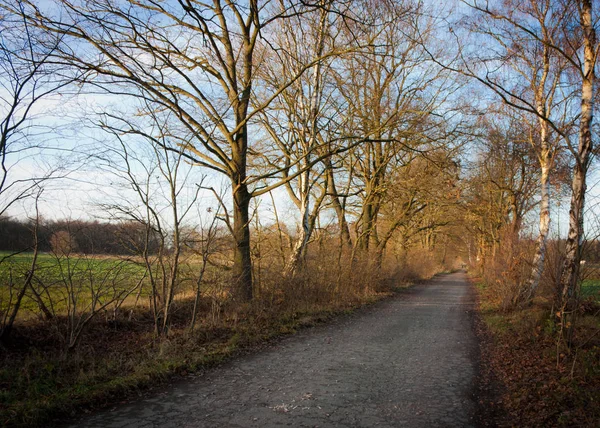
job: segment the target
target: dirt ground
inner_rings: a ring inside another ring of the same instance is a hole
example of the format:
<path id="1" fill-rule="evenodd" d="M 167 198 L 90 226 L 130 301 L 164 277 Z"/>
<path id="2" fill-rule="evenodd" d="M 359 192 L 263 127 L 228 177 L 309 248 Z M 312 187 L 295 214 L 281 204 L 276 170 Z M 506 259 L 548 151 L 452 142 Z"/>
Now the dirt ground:
<path id="1" fill-rule="evenodd" d="M 71 426 L 83 427 L 258 427 L 281 426 L 306 427 L 397 427 L 474 426 L 477 355 L 477 341 L 472 328 L 473 294 L 463 272 L 437 277 L 393 298 L 326 325 L 309 329 L 283 340 L 260 352 L 239 358 L 205 373 L 174 384 L 160 393 L 83 418 Z"/>

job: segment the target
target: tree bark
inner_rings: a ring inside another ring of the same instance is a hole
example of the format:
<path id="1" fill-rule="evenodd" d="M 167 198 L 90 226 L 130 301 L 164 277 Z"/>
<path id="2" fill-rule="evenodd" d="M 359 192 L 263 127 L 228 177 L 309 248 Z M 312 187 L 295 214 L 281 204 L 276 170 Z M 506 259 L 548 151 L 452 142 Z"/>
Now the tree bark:
<path id="1" fill-rule="evenodd" d="M 167 159 L 165 167 L 168 171 L 168 175 L 164 175 L 168 178 L 170 189 L 170 200 L 173 218 L 173 244 L 174 252 L 172 257 L 167 287 L 164 297 L 162 333 L 167 334 L 170 327 L 171 315 L 171 308 L 175 294 L 175 289 L 177 285 L 179 269 L 179 262 L 181 251 L 180 228 L 180 221 L 177 202 L 177 164 L 175 171 L 171 171 Z"/>
<path id="2" fill-rule="evenodd" d="M 251 259 L 250 242 L 249 210 L 251 198 L 247 186 L 242 180 L 232 180 L 234 207 L 233 205 L 234 216 L 233 226 L 234 248 L 233 281 L 237 297 L 244 301 L 250 301 L 253 296 L 252 265 Z"/>
<path id="3" fill-rule="evenodd" d="M 546 254 L 547 240 L 550 224 L 550 211 L 549 207 L 550 193 L 550 185 L 549 176 L 552 160 L 552 156 L 549 149 L 544 149 L 541 154 L 541 178 L 540 178 L 541 192 L 539 226 L 539 232 L 536 244 L 536 249 L 532 263 L 532 271 L 525 290 L 522 296 L 523 303 L 527 304 L 531 302 L 539 286 L 544 268 Z"/>
<path id="4" fill-rule="evenodd" d="M 370 237 L 372 230 L 372 207 L 371 203 L 367 200 L 365 202 L 361 218 L 361 225 L 359 237 L 358 235 L 356 244 L 358 249 L 363 252 L 367 253 L 369 249 Z"/>
<path id="5" fill-rule="evenodd" d="M 363 209 L 361 215 L 361 223 L 360 232 L 356 244 L 359 250 L 368 255 L 370 245 L 374 236 L 377 220 L 377 214 L 379 210 L 380 199 L 376 193 L 379 191 L 379 180 L 377 177 L 371 182 L 369 182 L 365 188 L 366 197 L 363 201 Z"/>
<path id="6" fill-rule="evenodd" d="M 352 249 L 352 244 L 349 227 L 345 214 L 345 210 L 341 202 L 338 194 L 332 165 L 331 166 L 331 161 L 328 157 L 324 162 L 326 169 L 328 184 L 328 193 L 335 212 L 338 219 L 338 226 L 340 230 L 340 236 L 342 244 L 348 249 Z"/>
<path id="7" fill-rule="evenodd" d="M 300 233 L 295 243 L 289 260 L 285 268 L 285 276 L 294 276 L 306 254 L 307 246 L 314 230 L 316 220 L 322 203 L 327 193 L 328 183 L 326 183 L 321 195 L 314 202 L 313 212 L 311 214 L 310 205 L 311 191 L 313 187 L 311 180 L 311 170 L 307 169 L 298 176 L 299 205 L 301 216 L 301 222 Z M 304 158 L 305 166 L 311 163 L 310 154 L 318 139 L 319 130 L 318 123 L 322 91 L 321 78 L 322 63 L 318 60 L 313 67 L 311 83 L 312 93 L 308 101 L 308 116 L 307 125 L 301 132 L 302 137 L 299 142 Z M 324 48 L 328 11 L 324 8 L 321 13 L 315 47 L 315 53 L 317 57 L 321 56 Z M 301 101 L 300 106 L 305 105 Z"/>
<path id="8" fill-rule="evenodd" d="M 596 41 L 596 35 L 592 20 L 592 0 L 582 0 L 580 6 L 580 21 L 584 37 L 584 65 L 582 78 L 581 111 L 578 151 L 575 156 L 576 161 L 573 172 L 572 185 L 572 193 L 569 217 L 569 230 L 566 245 L 566 252 L 561 277 L 561 306 L 563 310 L 572 305 L 576 294 L 581 256 L 581 250 L 583 238 L 583 213 L 585 201 L 586 183 L 586 178 L 593 146 L 591 128 L 593 117 L 594 76 Z"/>
<path id="9" fill-rule="evenodd" d="M 286 277 L 294 276 L 296 273 L 304 256 L 305 250 L 311 235 L 313 227 L 311 227 L 309 208 L 309 193 L 301 191 L 300 204 L 301 221 L 299 234 L 295 242 L 289 259 L 285 266 L 284 273 Z M 301 175 L 301 182 L 308 179 L 308 174 L 306 173 Z"/>
<path id="10" fill-rule="evenodd" d="M 322 205 L 327 193 L 328 183 L 326 182 L 320 195 L 315 199 L 313 208 L 311 213 L 309 201 L 310 193 L 308 189 L 302 196 L 300 200 L 301 222 L 301 230 L 292 250 L 292 253 L 284 271 L 286 276 L 294 276 L 304 260 L 309 242 L 314 232 L 317 219 Z M 303 179 L 308 180 L 308 173 Z"/>

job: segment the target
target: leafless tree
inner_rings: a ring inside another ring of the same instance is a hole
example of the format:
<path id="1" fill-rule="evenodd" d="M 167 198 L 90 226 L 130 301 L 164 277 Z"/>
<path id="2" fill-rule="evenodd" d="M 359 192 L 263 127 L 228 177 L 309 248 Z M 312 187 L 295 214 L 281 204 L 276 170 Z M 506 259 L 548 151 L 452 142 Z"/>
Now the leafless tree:
<path id="1" fill-rule="evenodd" d="M 337 83 L 347 107 L 348 120 L 344 125 L 349 133 L 368 135 L 364 143 L 356 147 L 346 165 L 348 170 L 352 170 L 352 190 L 359 191 L 355 204 L 357 213 L 355 252 L 367 253 L 373 248 L 379 261 L 387 244 L 409 213 L 398 207 L 398 218 L 387 222 L 387 229 L 377 222 L 382 216 L 381 210 L 387 198 L 387 193 L 397 185 L 392 181 L 396 171 L 406 166 L 419 157 L 436 151 L 438 147 L 446 146 L 450 154 L 454 140 L 458 143 L 462 140 L 460 128 L 452 125 L 452 114 L 447 97 L 460 86 L 447 71 L 430 60 L 423 46 L 432 42 L 433 23 L 424 4 L 408 2 L 382 2 L 365 10 L 366 24 L 356 23 L 360 34 L 373 41 L 368 48 L 342 59 L 337 71 Z"/>
<path id="2" fill-rule="evenodd" d="M 25 7 L 22 1 L 17 0 L 13 6 L 12 11 L 4 10 L 0 15 L 0 197 L 0 215 L 2 215 L 14 204 L 36 194 L 43 181 L 60 175 L 60 168 L 54 167 L 47 171 L 30 177 L 12 176 L 11 171 L 18 163 L 43 147 L 39 137 L 44 131 L 40 122 L 43 101 L 65 89 L 73 80 L 75 76 L 52 64 L 51 58 L 60 42 L 60 37 L 46 35 L 22 17 Z"/>
<path id="3" fill-rule="evenodd" d="M 319 164 L 314 164 L 314 159 L 332 150 L 325 128 L 332 119 L 328 117 L 327 100 L 330 96 L 331 67 L 332 57 L 325 61 L 315 61 L 325 53 L 334 51 L 339 43 L 336 36 L 339 31 L 328 7 L 332 2 L 327 0 L 321 2 L 321 8 L 314 11 L 309 15 L 297 16 L 281 22 L 274 41 L 277 54 L 260 69 L 264 90 L 271 92 L 285 84 L 286 76 L 297 75 L 307 64 L 314 63 L 307 73 L 286 88 L 272 104 L 269 109 L 263 110 L 260 115 L 260 123 L 274 146 L 275 152 L 271 154 L 268 147 L 264 147 L 262 159 L 267 169 L 281 170 L 281 179 L 291 199 L 299 211 L 300 223 L 298 232 L 285 268 L 286 276 L 296 275 L 314 230 L 316 221 L 327 194 L 329 175 L 325 174 Z M 291 177 L 297 171 L 295 179 Z M 327 162 L 328 156 L 322 162 Z"/>
<path id="4" fill-rule="evenodd" d="M 315 64 L 307 64 L 266 99 L 254 102 L 256 70 L 261 66 L 264 51 L 269 49 L 269 41 L 259 36 L 268 32 L 268 27 L 277 21 L 312 10 L 321 5 L 302 2 L 245 2 L 216 0 L 210 3 L 200 3 L 183 0 L 166 3 L 147 1 L 123 4 L 109 0 L 77 1 L 63 0 L 58 2 L 58 13 L 52 13 L 32 0 L 27 0 L 27 7 L 23 13 L 32 24 L 65 39 L 59 51 L 53 56 L 58 62 L 69 64 L 94 76 L 86 81 L 103 91 L 140 98 L 160 109 L 168 109 L 186 132 L 184 144 L 168 148 L 181 152 L 194 163 L 226 175 L 231 181 L 233 208 L 234 261 L 233 276 L 240 298 L 247 300 L 252 297 L 252 280 L 250 246 L 249 207 L 252 194 L 249 186 L 264 177 L 252 178 L 248 176 L 251 124 L 257 113 L 266 107 L 288 86 Z M 9 4 L 4 7 L 13 10 Z M 271 189 L 261 189 L 265 193 Z"/>
<path id="5" fill-rule="evenodd" d="M 482 119 L 476 149 L 476 159 L 471 165 L 465 164 L 465 179 L 463 183 L 464 215 L 467 219 L 466 227 L 478 243 L 477 248 L 477 258 L 485 271 L 485 262 L 490 262 L 502 244 L 510 245 L 510 242 L 503 243 L 501 238 L 518 239 L 526 215 L 532 211 L 538 203 L 539 183 L 539 164 L 533 140 L 538 137 L 536 119 L 520 114 L 513 109 L 500 107 L 497 112 L 490 112 Z"/>
<path id="6" fill-rule="evenodd" d="M 566 244 L 566 254 L 561 277 L 561 309 L 563 314 L 569 305 L 572 309 L 578 286 L 582 247 L 584 236 L 584 211 L 587 176 L 593 150 L 592 124 L 595 94 L 595 71 L 599 47 L 596 31 L 598 23 L 593 10 L 593 2 L 589 0 L 574 1 L 579 19 L 579 30 L 569 46 L 573 50 L 569 57 L 577 76 L 577 80 L 581 82 L 580 110 L 578 144 L 576 149 L 569 145 L 575 161 L 572 177 L 568 238 Z M 577 54 L 581 46 L 583 51 L 582 55 Z"/>
<path id="7" fill-rule="evenodd" d="M 60 40 L 55 37 L 47 37 L 23 18 L 22 13 L 24 9 L 23 3 L 18 0 L 13 6 L 13 12 L 4 10 L 0 14 L 0 216 L 4 215 L 14 204 L 29 198 L 35 198 L 35 219 L 33 223 L 33 235 L 32 246 L 28 249 L 33 251 L 33 257 L 28 270 L 16 296 L 13 296 L 13 278 L 10 279 L 11 284 L 6 284 L 10 291 L 9 301 L 3 303 L 0 339 L 5 341 L 9 336 L 26 292 L 32 285 L 36 268 L 39 248 L 38 231 L 39 221 L 38 204 L 44 181 L 59 176 L 60 168 L 52 168 L 38 175 L 22 176 L 12 174 L 13 168 L 33 153 L 42 149 L 36 138 L 40 132 L 36 125 L 36 119 L 40 119 L 40 114 L 36 112 L 47 97 L 58 93 L 72 82 L 74 78 L 61 73 L 61 69 L 53 66 L 50 59 Z M 10 256 L 0 258 L 0 265 L 9 263 Z"/>
<path id="8" fill-rule="evenodd" d="M 168 140 L 173 133 L 169 126 L 173 123 L 168 117 L 170 113 L 162 114 L 153 110 L 149 107 L 138 117 L 145 125 L 120 116 L 103 114 L 97 124 L 113 138 L 107 157 L 103 160 L 105 167 L 119 178 L 125 181 L 127 187 L 133 191 L 133 201 L 129 192 L 119 196 L 123 199 L 114 203 L 104 203 L 103 207 L 117 217 L 142 224 L 145 230 L 145 239 L 141 242 L 132 242 L 143 261 L 151 287 L 151 307 L 155 321 L 155 333 L 160 336 L 166 334 L 170 327 L 171 308 L 179 285 L 180 259 L 185 240 L 182 234 L 182 225 L 197 201 L 203 179 L 198 183 L 187 200 L 182 201 L 183 193 L 190 184 L 191 167 L 185 164 L 183 153 L 169 150 L 170 144 Z M 156 237 L 159 241 L 158 249 L 152 251 L 151 240 Z M 143 149 L 136 152 L 135 143 Z"/>
<path id="9" fill-rule="evenodd" d="M 539 232 L 536 251 L 532 263 L 532 272 L 527 286 L 523 289 L 521 300 L 527 303 L 531 301 L 539 285 L 544 266 L 547 239 L 550 225 L 550 176 L 560 143 L 568 139 L 573 120 L 568 114 L 572 100 L 572 88 L 564 83 L 568 60 L 556 49 L 564 39 L 564 31 L 571 16 L 570 8 L 565 3 L 550 1 L 503 2 L 477 1 L 465 2 L 475 13 L 468 21 L 468 28 L 485 48 L 469 49 L 459 48 L 455 64 L 446 66 L 473 79 L 482 84 L 509 106 L 538 118 L 537 138 L 532 139 L 539 160 L 541 197 L 540 202 Z M 459 42 L 459 46 L 464 46 L 459 33 L 449 28 Z"/>

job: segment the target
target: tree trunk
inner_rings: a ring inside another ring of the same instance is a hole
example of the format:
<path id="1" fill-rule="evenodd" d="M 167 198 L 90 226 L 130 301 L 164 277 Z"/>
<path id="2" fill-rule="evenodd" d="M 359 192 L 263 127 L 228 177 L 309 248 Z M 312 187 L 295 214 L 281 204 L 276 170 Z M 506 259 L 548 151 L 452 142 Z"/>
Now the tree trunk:
<path id="1" fill-rule="evenodd" d="M 177 203 L 176 174 L 175 170 L 175 175 L 169 174 L 170 195 L 172 207 L 173 223 L 173 244 L 174 252 L 172 258 L 172 264 L 170 268 L 167 289 L 164 298 L 162 334 L 167 334 L 170 327 L 170 321 L 171 315 L 170 310 L 173 302 L 178 279 L 179 267 L 179 260 L 181 251 L 180 232 L 180 222 Z"/>
<path id="2" fill-rule="evenodd" d="M 234 250 L 233 281 L 236 297 L 242 301 L 249 302 L 253 297 L 253 286 L 250 238 L 250 218 L 249 213 L 252 196 L 249 191 L 246 183 L 248 143 L 248 133 L 247 124 L 240 126 L 235 135 L 231 153 L 232 167 L 230 175 L 232 184 L 234 220 L 233 224 Z M 236 123 L 240 124 L 246 121 L 251 91 L 252 57 L 252 50 L 247 44 L 244 49 L 244 77 L 247 85 L 240 93 L 240 99 L 235 98 L 231 100 L 235 110 Z"/>
<path id="3" fill-rule="evenodd" d="M 540 181 L 541 187 L 540 215 L 539 220 L 539 233 L 536 244 L 536 251 L 532 263 L 532 271 L 526 287 L 521 297 L 522 303 L 529 304 L 533 298 L 539 286 L 544 267 L 546 255 L 547 240 L 550 224 L 550 212 L 549 208 L 550 190 L 550 185 L 549 176 L 552 160 L 552 156 L 549 149 L 543 149 L 541 156 L 541 177 Z"/>
<path id="4" fill-rule="evenodd" d="M 510 225 L 510 231 L 511 239 L 518 239 L 522 226 L 522 216 L 519 211 L 517 200 L 517 196 L 513 193 L 511 196 L 511 209 L 513 216 Z"/>
<path id="5" fill-rule="evenodd" d="M 572 305 L 576 293 L 581 256 L 581 250 L 583 238 L 583 215 L 586 187 L 586 178 L 593 144 L 591 130 L 593 115 L 594 77 L 596 41 L 596 36 L 592 21 L 592 0 L 583 0 L 581 4 L 580 19 L 584 37 L 584 66 L 582 80 L 581 113 L 578 150 L 575 157 L 576 161 L 573 173 L 572 184 L 572 193 L 569 217 L 569 231 L 566 246 L 566 254 L 561 276 L 561 306 L 563 310 Z"/>
<path id="6" fill-rule="evenodd" d="M 284 271 L 285 276 L 294 276 L 297 272 L 300 265 L 305 255 L 307 246 L 313 231 L 320 206 L 327 192 L 328 182 L 323 190 L 323 194 L 314 202 L 314 212 L 310 214 L 311 180 L 311 170 L 308 168 L 298 177 L 299 181 L 298 185 L 301 219 L 301 226 L 300 233 L 293 248 L 292 253 Z M 319 108 L 322 88 L 320 83 L 322 63 L 318 60 L 313 67 L 311 83 L 313 91 L 309 99 L 308 112 L 308 125 L 301 133 L 304 137 L 301 142 L 305 165 L 310 165 L 310 154 L 317 140 Z M 316 41 L 315 52 L 317 56 L 321 56 L 324 48 L 325 34 L 325 29 L 327 22 L 328 12 L 325 7 L 322 11 L 319 23 L 319 30 Z"/>
<path id="7" fill-rule="evenodd" d="M 233 223 L 234 247 L 233 281 L 236 291 L 237 297 L 244 301 L 250 301 L 253 296 L 252 267 L 250 245 L 249 209 L 251 197 L 248 191 L 246 184 L 237 180 L 233 180 L 232 186 L 233 190 L 233 201 L 234 219 Z"/>
<path id="8" fill-rule="evenodd" d="M 331 166 L 331 161 L 328 157 L 325 162 L 327 172 L 329 187 L 328 191 L 330 199 L 338 219 L 338 225 L 340 229 L 340 237 L 343 245 L 350 249 L 352 248 L 352 244 L 349 227 L 348 223 L 345 216 L 345 210 L 338 195 L 335 183 L 332 165 Z"/>
<path id="9" fill-rule="evenodd" d="M 567 307 L 575 296 L 581 256 L 580 252 L 583 239 L 583 210 L 585 197 L 586 181 L 585 172 L 578 161 L 574 169 L 572 181 L 572 192 L 571 205 L 569 213 L 569 229 L 565 252 L 565 258 L 562 269 L 560 282 L 561 295 L 560 297 L 561 307 Z"/>
<path id="10" fill-rule="evenodd" d="M 307 185 L 300 199 L 301 223 L 301 228 L 300 233 L 292 250 L 292 253 L 284 271 L 286 276 L 294 276 L 297 272 L 306 254 L 308 244 L 313 234 L 321 206 L 327 194 L 328 183 L 326 182 L 322 192 L 315 200 L 312 212 L 310 210 L 310 192 Z M 303 179 L 308 183 L 309 174 L 307 172 Z"/>
<path id="11" fill-rule="evenodd" d="M 361 216 L 361 223 L 360 232 L 356 240 L 356 245 L 358 249 L 366 254 L 369 250 L 369 246 L 374 226 L 374 220 L 373 216 L 374 206 L 373 201 L 374 197 L 372 194 L 374 186 L 370 183 L 368 183 L 365 190 L 367 195 L 363 203 L 363 210 Z"/>
<path id="12" fill-rule="evenodd" d="M 312 229 L 310 222 L 309 207 L 309 201 L 308 194 L 302 194 L 300 200 L 301 222 L 299 234 L 295 242 L 289 259 L 285 266 L 284 273 L 286 277 L 294 276 L 296 273 L 304 256 L 305 250 L 311 235 Z M 304 177 L 306 180 L 308 177 Z"/>

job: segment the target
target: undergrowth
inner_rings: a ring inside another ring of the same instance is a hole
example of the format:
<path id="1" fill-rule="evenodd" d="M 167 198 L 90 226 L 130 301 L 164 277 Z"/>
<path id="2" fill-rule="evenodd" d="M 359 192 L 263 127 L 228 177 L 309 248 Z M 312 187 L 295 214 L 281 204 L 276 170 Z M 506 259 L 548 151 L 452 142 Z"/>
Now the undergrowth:
<path id="1" fill-rule="evenodd" d="M 543 295 L 539 296 L 532 305 L 524 309 L 506 309 L 504 296 L 499 296 L 493 285 L 487 285 L 480 279 L 476 279 L 479 298 L 481 318 L 483 322 L 482 361 L 483 382 L 494 383 L 483 387 L 495 391 L 482 402 L 484 417 L 481 425 L 530 427 L 549 426 L 590 426 L 597 426 L 600 416 L 600 310 L 593 302 L 584 302 L 574 327 L 573 341 L 569 349 L 559 339 L 559 324 L 549 298 Z"/>
<path id="2" fill-rule="evenodd" d="M 318 261 L 305 267 L 305 273 L 290 281 L 264 269 L 261 284 L 252 303 L 241 303 L 226 295 L 206 295 L 200 300 L 199 317 L 192 331 L 189 324 L 193 298 L 178 299 L 173 305 L 171 326 L 166 336 L 157 339 L 153 329 L 154 321 L 148 305 L 125 308 L 113 317 L 96 317 L 87 327 L 77 347 L 66 352 L 60 336 L 62 330 L 60 317 L 48 323 L 40 319 L 24 320 L 16 325 L 11 342 L 0 349 L 0 426 L 46 426 L 53 421 L 74 417 L 142 392 L 177 376 L 197 373 L 238 353 L 259 348 L 275 337 L 292 333 L 301 328 L 317 324 L 390 295 L 402 284 L 431 276 L 442 269 L 432 263 L 419 263 L 401 270 L 384 268 L 373 271 L 368 264 L 357 263 L 350 269 Z M 338 275 L 331 274 L 337 268 Z"/>

